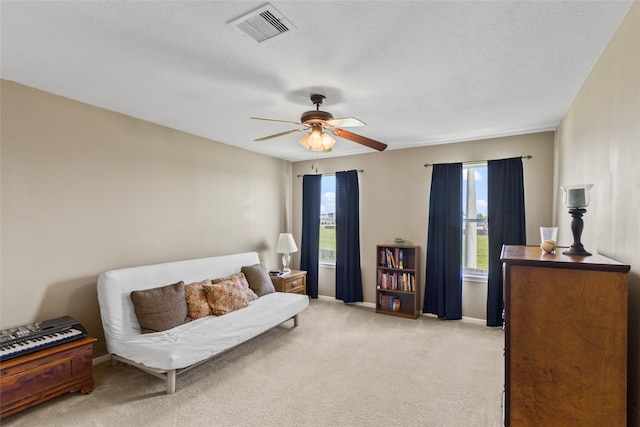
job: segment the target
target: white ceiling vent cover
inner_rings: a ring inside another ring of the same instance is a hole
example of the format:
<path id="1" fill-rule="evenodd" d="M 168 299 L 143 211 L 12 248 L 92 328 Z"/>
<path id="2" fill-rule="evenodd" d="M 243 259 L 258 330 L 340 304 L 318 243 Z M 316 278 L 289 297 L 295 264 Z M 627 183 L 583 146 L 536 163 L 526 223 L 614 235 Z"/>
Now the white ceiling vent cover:
<path id="1" fill-rule="evenodd" d="M 244 34 L 248 35 L 255 41 L 260 43 L 280 35 L 284 35 L 295 31 L 297 29 L 287 19 L 270 4 L 266 4 L 228 23 Z"/>

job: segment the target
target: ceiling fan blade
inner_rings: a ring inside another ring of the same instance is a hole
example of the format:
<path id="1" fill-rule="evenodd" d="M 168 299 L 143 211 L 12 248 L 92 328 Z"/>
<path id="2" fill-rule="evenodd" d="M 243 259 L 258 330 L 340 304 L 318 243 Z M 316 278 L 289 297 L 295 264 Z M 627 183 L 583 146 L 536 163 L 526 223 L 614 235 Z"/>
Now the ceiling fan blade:
<path id="1" fill-rule="evenodd" d="M 350 132 L 345 130 L 336 128 L 337 129 L 333 129 L 333 132 L 336 136 L 347 139 L 366 146 L 374 149 L 379 151 L 383 151 L 387 148 L 387 144 Z"/>
<path id="2" fill-rule="evenodd" d="M 325 123 L 333 127 L 348 127 L 365 126 L 366 124 L 358 119 L 351 117 L 347 117 L 345 118 L 341 118 L 329 120 L 326 120 Z"/>
<path id="3" fill-rule="evenodd" d="M 252 119 L 267 121 L 279 122 L 286 123 L 290 123 L 294 124 L 303 125 L 303 123 L 295 121 L 282 120 L 265 118 L 253 117 L 249 117 Z"/>
<path id="4" fill-rule="evenodd" d="M 291 130 L 271 135 L 256 139 L 253 141 L 263 141 L 274 138 L 294 133 L 303 131 L 303 129 L 293 129 L 295 130 Z"/>

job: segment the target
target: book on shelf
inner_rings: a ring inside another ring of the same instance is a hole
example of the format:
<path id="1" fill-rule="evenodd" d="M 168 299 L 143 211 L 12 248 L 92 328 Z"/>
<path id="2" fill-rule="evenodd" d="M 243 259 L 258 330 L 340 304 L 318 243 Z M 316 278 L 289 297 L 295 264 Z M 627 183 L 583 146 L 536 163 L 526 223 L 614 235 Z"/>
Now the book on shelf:
<path id="1" fill-rule="evenodd" d="M 380 248 L 379 255 L 379 265 L 387 268 L 404 269 L 406 262 L 406 255 L 407 257 L 406 249 L 400 248 Z"/>
<path id="2" fill-rule="evenodd" d="M 414 290 L 414 281 L 415 281 L 414 277 L 412 273 L 404 273 L 402 274 L 401 285 L 401 289 L 408 292 L 413 292 Z"/>
<path id="3" fill-rule="evenodd" d="M 413 273 L 388 272 L 379 270 L 378 272 L 377 285 L 378 289 L 399 290 L 409 292 L 414 292 L 415 278 Z"/>
<path id="4" fill-rule="evenodd" d="M 380 309 L 388 311 L 400 311 L 400 299 L 394 296 L 387 295 L 383 294 L 380 294 L 378 303 Z"/>

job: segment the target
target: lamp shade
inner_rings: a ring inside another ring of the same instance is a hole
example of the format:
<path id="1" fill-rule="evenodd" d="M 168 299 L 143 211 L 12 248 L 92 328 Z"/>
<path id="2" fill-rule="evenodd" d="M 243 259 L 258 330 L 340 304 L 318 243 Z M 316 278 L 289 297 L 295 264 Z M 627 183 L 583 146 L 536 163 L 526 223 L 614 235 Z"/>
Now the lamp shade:
<path id="1" fill-rule="evenodd" d="M 280 233 L 278 241 L 276 247 L 276 251 L 279 253 L 288 253 L 297 252 L 298 250 L 297 246 L 291 233 Z"/>

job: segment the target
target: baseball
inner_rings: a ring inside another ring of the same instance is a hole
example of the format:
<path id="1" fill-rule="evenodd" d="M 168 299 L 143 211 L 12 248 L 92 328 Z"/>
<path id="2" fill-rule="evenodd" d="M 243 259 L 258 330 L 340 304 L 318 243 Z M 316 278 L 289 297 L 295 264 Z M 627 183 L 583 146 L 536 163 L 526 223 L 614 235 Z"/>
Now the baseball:
<path id="1" fill-rule="evenodd" d="M 553 253 L 556 249 L 557 244 L 555 241 L 551 240 L 546 240 L 541 243 L 540 248 L 541 248 L 543 252 L 549 253 Z"/>

